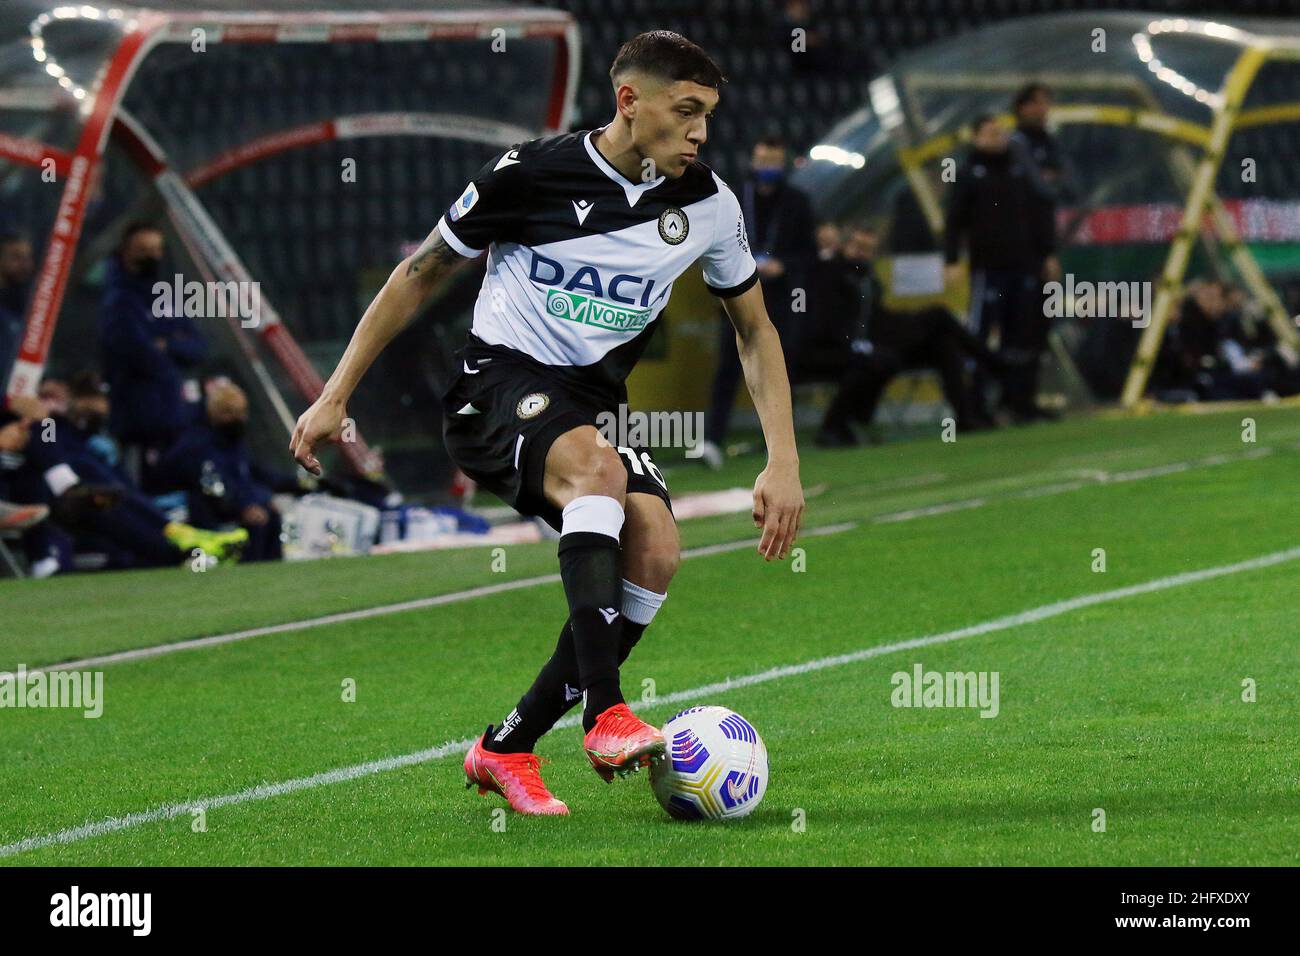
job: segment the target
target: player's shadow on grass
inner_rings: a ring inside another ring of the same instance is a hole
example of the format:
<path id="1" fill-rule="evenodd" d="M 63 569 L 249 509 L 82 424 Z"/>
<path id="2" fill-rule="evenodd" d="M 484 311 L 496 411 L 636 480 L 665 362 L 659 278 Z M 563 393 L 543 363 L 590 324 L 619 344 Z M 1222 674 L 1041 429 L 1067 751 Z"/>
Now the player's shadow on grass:
<path id="1" fill-rule="evenodd" d="M 723 820 L 687 820 L 674 818 L 657 805 L 638 812 L 638 822 L 649 822 L 672 826 L 711 829 L 722 828 L 767 831 L 789 827 L 792 819 L 781 807 L 769 807 L 763 804 L 746 817 Z"/>

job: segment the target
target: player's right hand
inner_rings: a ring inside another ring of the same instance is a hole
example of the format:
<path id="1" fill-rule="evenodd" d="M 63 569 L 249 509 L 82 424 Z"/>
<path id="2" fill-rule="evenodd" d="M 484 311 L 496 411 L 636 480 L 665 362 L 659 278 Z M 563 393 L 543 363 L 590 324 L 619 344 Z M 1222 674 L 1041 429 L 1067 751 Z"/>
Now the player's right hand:
<path id="1" fill-rule="evenodd" d="M 289 449 L 297 463 L 312 474 L 319 477 L 322 472 L 320 462 L 313 453 L 317 444 L 331 439 L 340 432 L 346 413 L 344 404 L 329 400 L 322 395 L 298 419 L 290 442 Z"/>
<path id="2" fill-rule="evenodd" d="M 800 529 L 805 503 L 797 466 L 775 466 L 770 463 L 756 479 L 754 490 L 753 520 L 763 533 L 757 549 L 766 562 L 774 557 L 784 560 Z"/>

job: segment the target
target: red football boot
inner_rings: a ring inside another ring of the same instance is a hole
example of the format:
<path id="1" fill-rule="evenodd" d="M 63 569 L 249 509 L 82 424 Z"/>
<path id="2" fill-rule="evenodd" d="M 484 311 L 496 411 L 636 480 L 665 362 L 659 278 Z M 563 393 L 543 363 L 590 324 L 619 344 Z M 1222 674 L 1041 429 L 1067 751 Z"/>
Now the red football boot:
<path id="1" fill-rule="evenodd" d="M 493 791 L 504 797 L 515 812 L 532 815 L 568 815 L 568 807 L 550 793 L 539 774 L 540 758 L 531 753 L 497 754 L 484 750 L 481 739 L 468 751 L 464 765 L 468 788 L 477 785 L 481 796 Z"/>
<path id="2" fill-rule="evenodd" d="M 596 723 L 584 737 L 584 748 L 593 767 L 606 782 L 611 782 L 616 773 L 623 776 L 664 757 L 665 742 L 660 730 L 638 718 L 624 702 L 607 709 L 598 716 Z"/>

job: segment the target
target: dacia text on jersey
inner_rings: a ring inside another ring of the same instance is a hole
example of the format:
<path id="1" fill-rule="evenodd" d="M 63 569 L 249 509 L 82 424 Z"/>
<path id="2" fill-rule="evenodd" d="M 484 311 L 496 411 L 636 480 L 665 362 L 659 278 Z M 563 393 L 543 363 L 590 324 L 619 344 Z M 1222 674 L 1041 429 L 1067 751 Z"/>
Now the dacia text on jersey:
<path id="1" fill-rule="evenodd" d="M 654 295 L 656 280 L 624 273 L 614 275 L 607 283 L 595 267 L 583 266 L 567 279 L 564 267 L 561 263 L 532 251 L 529 277 L 539 286 L 548 286 L 546 306 L 547 313 L 568 320 L 603 328 L 624 331 L 638 331 L 648 323 L 656 305 L 671 286 L 666 286 L 658 295 Z"/>

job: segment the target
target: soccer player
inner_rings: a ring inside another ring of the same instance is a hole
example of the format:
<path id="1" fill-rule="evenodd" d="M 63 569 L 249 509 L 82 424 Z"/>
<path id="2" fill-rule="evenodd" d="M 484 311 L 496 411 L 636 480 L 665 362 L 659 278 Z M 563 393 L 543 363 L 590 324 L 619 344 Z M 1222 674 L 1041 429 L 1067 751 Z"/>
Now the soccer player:
<path id="1" fill-rule="evenodd" d="M 625 379 L 644 349 L 676 278 L 697 259 L 735 326 L 743 370 L 763 427 L 769 460 L 754 484 L 753 520 L 762 530 L 757 552 L 766 560 L 785 557 L 800 528 L 803 506 L 787 376 L 778 336 L 767 315 L 738 200 L 725 183 L 697 159 L 724 77 L 705 51 L 676 33 L 653 30 L 623 45 L 610 70 L 618 113 L 605 128 L 551 136 L 517 145 L 484 166 L 417 251 L 397 266 L 364 315 L 321 395 L 298 421 L 289 447 L 299 464 L 319 475 L 314 446 L 339 433 L 349 396 L 378 354 L 411 319 L 433 288 L 456 266 L 487 251 L 488 265 L 467 343 L 455 352 L 459 369 L 443 398 L 445 445 L 458 467 L 525 515 L 539 515 L 560 533 L 557 555 L 570 613 L 553 654 L 515 708 L 472 747 L 464 761 L 468 785 L 503 795 L 515 811 L 530 814 L 568 814 L 541 779 L 534 745 L 579 699 L 583 699 L 584 748 L 593 767 L 606 781 L 663 757 L 663 734 L 631 712 L 620 692 L 619 669 L 663 602 L 679 561 L 679 542 L 668 489 L 648 450 L 611 444 L 596 426 L 597 416 L 627 402 Z"/>

